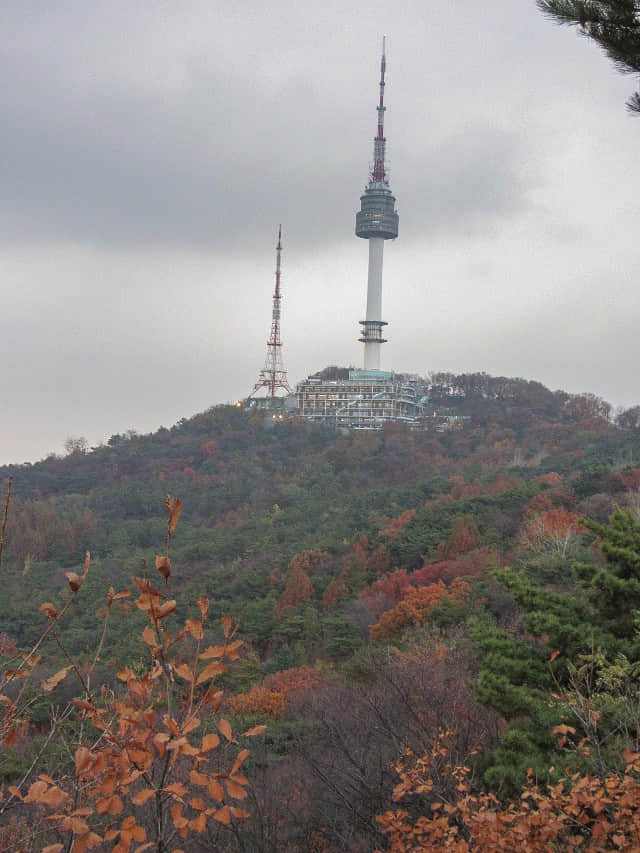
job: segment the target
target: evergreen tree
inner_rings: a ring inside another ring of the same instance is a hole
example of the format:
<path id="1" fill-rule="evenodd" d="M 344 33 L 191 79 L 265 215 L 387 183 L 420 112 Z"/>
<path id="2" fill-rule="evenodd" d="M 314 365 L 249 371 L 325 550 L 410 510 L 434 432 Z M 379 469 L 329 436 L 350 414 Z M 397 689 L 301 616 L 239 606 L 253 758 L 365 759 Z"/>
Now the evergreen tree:
<path id="1" fill-rule="evenodd" d="M 537 5 L 541 11 L 559 23 L 578 27 L 582 34 L 595 41 L 612 61 L 617 70 L 623 73 L 640 73 L 640 5 L 637 0 L 537 0 Z M 627 102 L 628 110 L 640 114 L 640 91 L 635 91 Z"/>

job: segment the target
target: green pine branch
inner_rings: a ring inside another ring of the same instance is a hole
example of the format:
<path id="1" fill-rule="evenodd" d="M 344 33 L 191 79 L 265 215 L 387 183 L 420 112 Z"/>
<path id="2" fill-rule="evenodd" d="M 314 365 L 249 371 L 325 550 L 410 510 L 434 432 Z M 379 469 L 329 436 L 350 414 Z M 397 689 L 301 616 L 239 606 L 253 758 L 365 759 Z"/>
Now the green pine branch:
<path id="1" fill-rule="evenodd" d="M 536 0 L 538 8 L 547 16 L 559 24 L 578 27 L 582 35 L 596 42 L 613 63 L 616 70 L 622 73 L 640 73 L 640 3 L 636 0 Z M 634 113 L 640 113 L 640 91 L 633 93 L 627 102 L 627 108 Z"/>

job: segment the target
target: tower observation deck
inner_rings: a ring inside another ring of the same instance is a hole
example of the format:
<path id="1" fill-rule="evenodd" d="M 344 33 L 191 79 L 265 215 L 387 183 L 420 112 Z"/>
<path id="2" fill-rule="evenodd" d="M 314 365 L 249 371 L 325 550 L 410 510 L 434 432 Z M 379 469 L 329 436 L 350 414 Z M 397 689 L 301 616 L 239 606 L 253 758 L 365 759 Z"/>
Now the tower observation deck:
<path id="1" fill-rule="evenodd" d="M 362 327 L 360 340 L 364 345 L 364 370 L 380 370 L 380 346 L 387 341 L 382 337 L 382 328 L 386 325 L 381 316 L 383 254 L 384 241 L 398 237 L 399 218 L 395 208 L 396 200 L 390 188 L 385 168 L 386 139 L 384 135 L 384 97 L 386 62 L 385 39 L 383 39 L 379 93 L 377 132 L 374 142 L 374 161 L 369 182 L 361 198 L 361 209 L 356 215 L 355 235 L 369 241 L 368 285 L 367 290 L 366 319 L 359 321 Z"/>

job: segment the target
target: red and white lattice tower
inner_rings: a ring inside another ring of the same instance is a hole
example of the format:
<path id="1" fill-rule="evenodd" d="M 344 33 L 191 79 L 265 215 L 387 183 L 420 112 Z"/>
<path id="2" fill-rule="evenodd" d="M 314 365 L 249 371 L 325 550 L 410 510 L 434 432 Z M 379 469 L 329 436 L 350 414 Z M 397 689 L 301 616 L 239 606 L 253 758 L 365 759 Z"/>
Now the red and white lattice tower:
<path id="1" fill-rule="evenodd" d="M 261 388 L 266 388 L 268 397 L 275 398 L 277 389 L 283 389 L 288 395 L 293 393 L 287 379 L 287 373 L 283 366 L 282 355 L 282 345 L 280 331 L 281 297 L 280 285 L 281 275 L 281 224 L 278 231 L 278 241 L 276 249 L 275 291 L 273 296 L 272 319 L 270 334 L 267 344 L 267 352 L 264 366 L 249 398 L 253 397 Z"/>

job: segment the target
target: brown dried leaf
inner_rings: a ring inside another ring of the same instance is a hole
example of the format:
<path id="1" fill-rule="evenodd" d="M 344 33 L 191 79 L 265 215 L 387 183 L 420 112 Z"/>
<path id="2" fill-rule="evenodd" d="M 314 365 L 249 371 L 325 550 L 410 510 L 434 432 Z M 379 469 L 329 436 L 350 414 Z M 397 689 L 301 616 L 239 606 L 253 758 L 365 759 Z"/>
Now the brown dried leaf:
<path id="1" fill-rule="evenodd" d="M 191 770 L 189 774 L 189 778 L 191 783 L 196 786 L 205 787 L 209 784 L 209 778 L 207 775 L 195 770 Z"/>
<path id="2" fill-rule="evenodd" d="M 182 505 L 180 500 L 169 495 L 166 497 L 166 504 L 168 515 L 168 530 L 170 535 L 173 535 L 182 511 Z"/>
<path id="3" fill-rule="evenodd" d="M 224 806 L 215 812 L 214 811 L 213 818 L 216 820 L 226 825 L 229 825 L 231 821 L 231 814 L 230 810 L 228 806 Z"/>
<path id="4" fill-rule="evenodd" d="M 155 613 L 158 619 L 163 619 L 173 613 L 176 609 L 177 604 L 176 600 L 169 600 L 164 603 Z"/>
<path id="5" fill-rule="evenodd" d="M 199 655 L 199 659 L 204 660 L 215 658 L 222 658 L 225 652 L 225 647 L 222 645 L 217 645 L 215 646 L 210 646 L 203 652 Z"/>
<path id="6" fill-rule="evenodd" d="M 250 814 L 248 811 L 236 807 L 230 806 L 230 811 L 233 816 L 239 819 L 249 818 Z"/>
<path id="7" fill-rule="evenodd" d="M 45 602 L 39 607 L 39 611 L 46 613 L 50 618 L 56 619 L 58 614 L 56 609 L 51 602 Z"/>
<path id="8" fill-rule="evenodd" d="M 231 617 L 226 613 L 222 618 L 221 623 L 222 621 L 222 626 L 225 638 L 225 639 L 229 639 L 232 629 L 232 621 Z"/>
<path id="9" fill-rule="evenodd" d="M 208 613 L 209 607 L 209 600 L 204 597 L 197 597 L 197 603 L 199 608 L 203 619 L 206 619 Z"/>
<path id="10" fill-rule="evenodd" d="M 174 671 L 176 675 L 183 679 L 187 681 L 194 681 L 194 674 L 190 667 L 184 663 L 178 665 L 174 667 Z"/>
<path id="11" fill-rule="evenodd" d="M 46 846 L 48 847 L 43 848 L 42 853 L 60 853 L 64 848 L 64 844 L 55 844 L 51 845 Z"/>
<path id="12" fill-rule="evenodd" d="M 203 736 L 202 742 L 202 746 L 200 752 L 201 754 L 205 754 L 217 748 L 220 743 L 220 739 L 216 733 L 210 733 Z"/>
<path id="13" fill-rule="evenodd" d="M 71 590 L 74 594 L 77 593 L 81 586 L 84 578 L 80 577 L 77 573 L 69 571 L 65 573 L 67 579 Z"/>
<path id="14" fill-rule="evenodd" d="M 127 667 L 117 672 L 117 678 L 123 681 L 128 681 L 135 678 L 135 675 L 131 669 Z"/>
<path id="15" fill-rule="evenodd" d="M 151 627 L 147 625 L 144 630 L 142 636 L 143 641 L 148 645 L 152 647 L 157 647 L 157 638 L 155 632 Z"/>
<path id="16" fill-rule="evenodd" d="M 166 793 L 172 794 L 178 797 L 183 797 L 187 794 L 187 790 L 182 783 L 177 782 L 171 784 L 167 786 L 163 789 Z"/>
<path id="17" fill-rule="evenodd" d="M 121 798 L 116 795 L 108 797 L 100 798 L 96 800 L 96 811 L 99 815 L 108 814 L 115 815 L 120 814 L 123 810 L 123 804 Z"/>
<path id="18" fill-rule="evenodd" d="M 232 730 L 230 725 L 228 721 L 224 719 L 220 719 L 217 723 L 217 727 L 221 734 L 225 737 L 227 741 L 232 741 Z"/>
<path id="19" fill-rule="evenodd" d="M 192 716 L 183 726 L 182 730 L 182 734 L 185 735 L 196 729 L 200 726 L 201 720 L 196 716 Z"/>
<path id="20" fill-rule="evenodd" d="M 243 748 L 240 752 L 236 758 L 235 762 L 229 776 L 234 776 L 240 768 L 249 755 L 249 750 Z"/>
<path id="21" fill-rule="evenodd" d="M 64 680 L 70 670 L 70 667 L 65 667 L 47 680 L 41 682 L 41 685 L 40 685 L 45 692 L 51 692 L 60 682 Z"/>
<path id="22" fill-rule="evenodd" d="M 171 807 L 170 811 L 173 823 L 176 829 L 182 829 L 188 825 L 188 819 L 184 817 L 182 810 L 182 803 L 176 803 Z"/>
<path id="23" fill-rule="evenodd" d="M 263 733 L 266 729 L 266 725 L 258 725 L 254 727 L 241 734 L 242 736 L 251 737 L 259 735 Z"/>
<path id="24" fill-rule="evenodd" d="M 203 811 L 194 818 L 189 822 L 189 828 L 197 832 L 203 832 L 206 828 L 206 817 Z"/>
<path id="25" fill-rule="evenodd" d="M 198 677 L 196 684 L 200 684 L 208 680 L 212 679 L 216 676 L 225 673 L 227 670 L 226 666 L 222 663 L 218 661 L 214 661 L 206 666 L 202 671 Z"/>
<path id="26" fill-rule="evenodd" d="M 203 637 L 203 627 L 201 621 L 190 618 L 186 620 L 185 627 L 186 631 L 195 639 L 200 641 Z"/>
<path id="27" fill-rule="evenodd" d="M 156 568 L 159 573 L 163 575 L 166 584 L 171 574 L 171 564 L 168 556 L 156 556 L 155 561 Z"/>
<path id="28" fill-rule="evenodd" d="M 75 753 L 75 762 L 76 774 L 79 775 L 87 771 L 92 763 L 92 756 L 90 750 L 85 747 L 79 747 Z"/>
<path id="29" fill-rule="evenodd" d="M 226 784 L 227 790 L 230 796 L 236 799 L 243 799 L 247 797 L 247 793 L 245 789 L 240 785 L 230 779 L 226 779 Z"/>
<path id="30" fill-rule="evenodd" d="M 217 780 L 213 778 L 209 780 L 208 786 L 208 790 L 210 795 L 214 800 L 218 802 L 222 802 L 224 795 L 224 791 L 221 785 Z"/>

